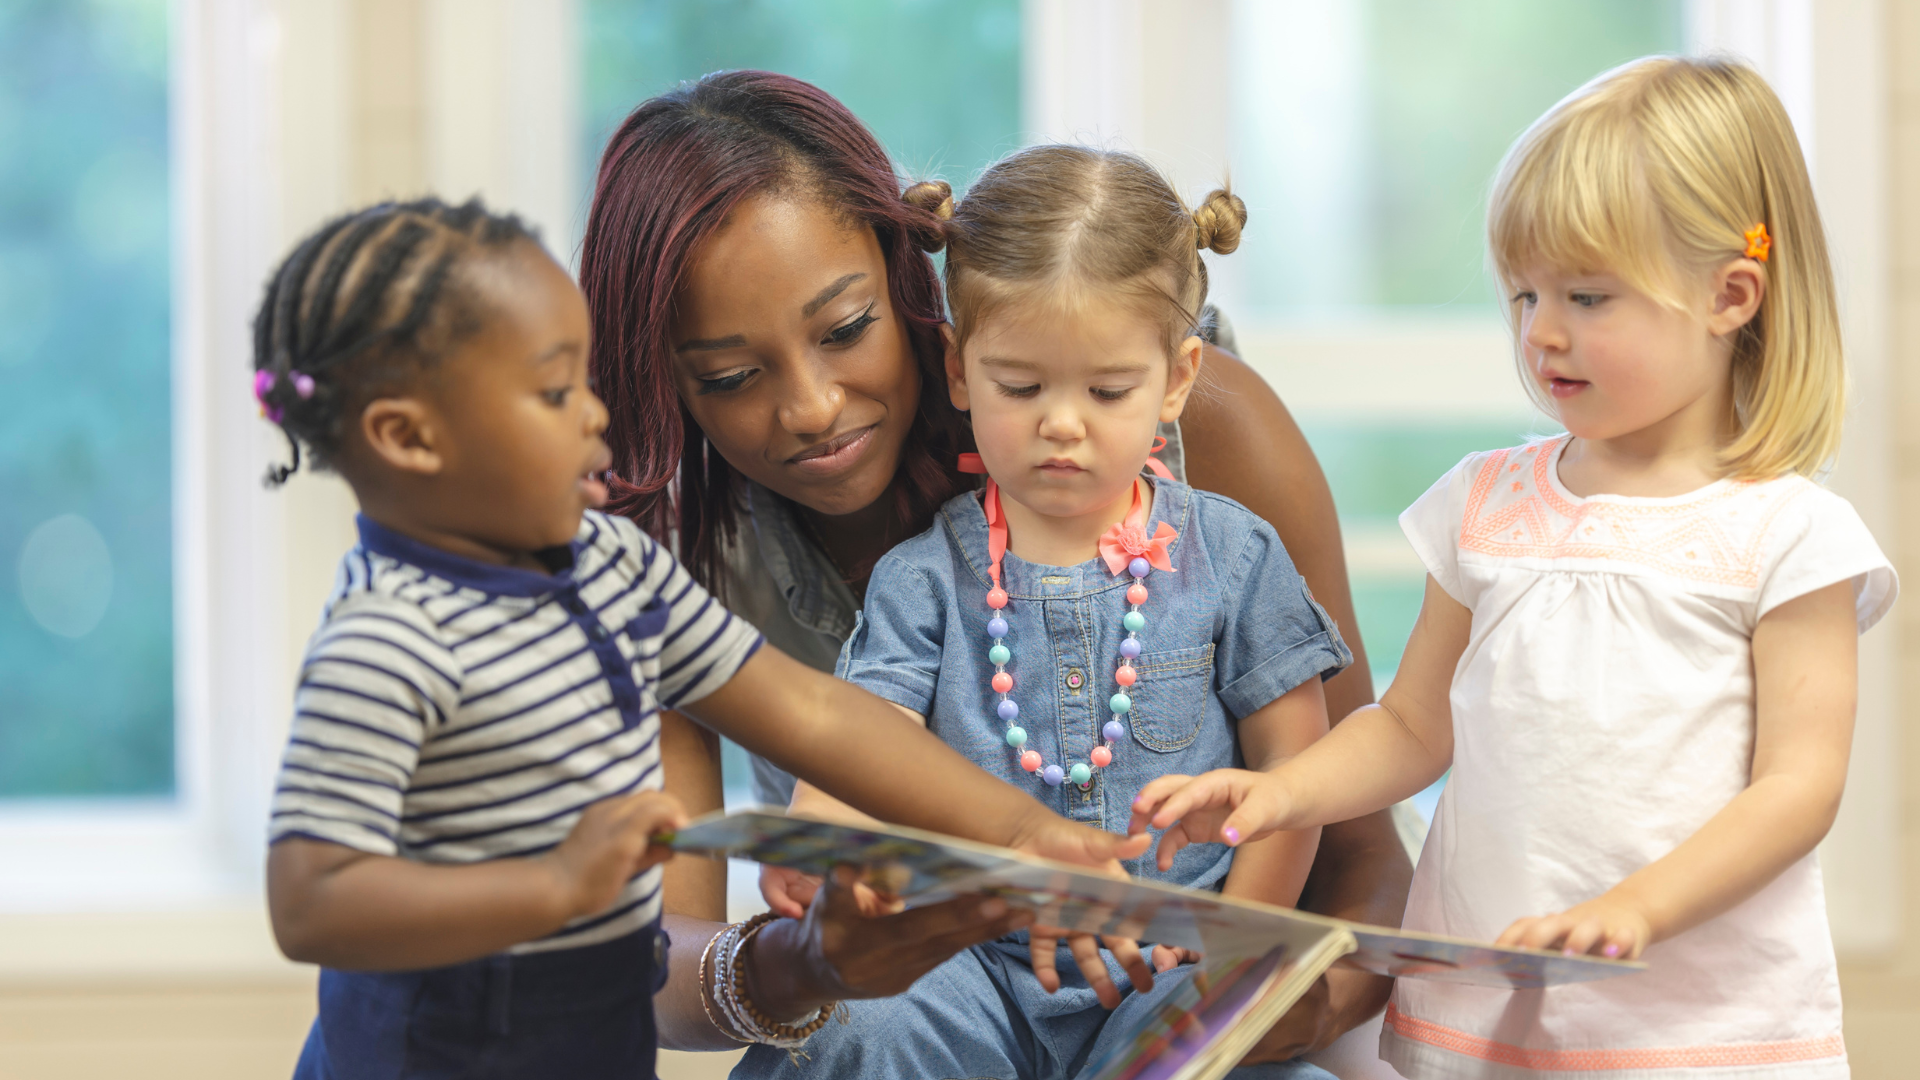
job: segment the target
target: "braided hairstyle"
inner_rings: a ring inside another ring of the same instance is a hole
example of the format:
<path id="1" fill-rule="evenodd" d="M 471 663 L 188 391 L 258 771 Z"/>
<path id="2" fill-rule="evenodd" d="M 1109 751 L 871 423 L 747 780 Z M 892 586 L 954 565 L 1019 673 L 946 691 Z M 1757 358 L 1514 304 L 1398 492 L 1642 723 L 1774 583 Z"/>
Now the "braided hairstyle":
<path id="1" fill-rule="evenodd" d="M 478 198 L 454 208 L 433 197 L 402 203 L 384 203 L 339 217 L 304 239 L 271 276 L 254 322 L 254 386 L 264 414 L 281 428 L 291 447 L 292 462 L 268 469 L 267 486 L 281 486 L 300 467 L 303 444 L 313 469 L 330 467 L 353 420 L 369 401 L 404 385 L 483 324 L 478 302 L 457 270 L 461 260 L 537 237 L 515 216 L 490 213 Z"/>

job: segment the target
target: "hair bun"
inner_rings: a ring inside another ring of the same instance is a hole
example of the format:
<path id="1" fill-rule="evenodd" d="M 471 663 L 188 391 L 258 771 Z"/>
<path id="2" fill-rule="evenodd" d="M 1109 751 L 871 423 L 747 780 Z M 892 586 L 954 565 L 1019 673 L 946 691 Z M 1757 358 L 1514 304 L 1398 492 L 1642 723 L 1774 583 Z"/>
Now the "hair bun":
<path id="1" fill-rule="evenodd" d="M 940 251 L 946 244 L 946 237 L 942 225 L 953 217 L 954 205 L 951 185 L 944 180 L 930 180 L 916 183 L 907 188 L 902 197 L 903 201 L 933 216 L 939 224 L 930 229 L 918 240 L 919 246 L 929 253 Z"/>
<path id="2" fill-rule="evenodd" d="M 1192 212 L 1195 229 L 1195 248 L 1207 249 L 1219 254 L 1228 254 L 1237 249 L 1248 216 L 1244 202 L 1224 187 L 1210 192 L 1202 204 Z"/>

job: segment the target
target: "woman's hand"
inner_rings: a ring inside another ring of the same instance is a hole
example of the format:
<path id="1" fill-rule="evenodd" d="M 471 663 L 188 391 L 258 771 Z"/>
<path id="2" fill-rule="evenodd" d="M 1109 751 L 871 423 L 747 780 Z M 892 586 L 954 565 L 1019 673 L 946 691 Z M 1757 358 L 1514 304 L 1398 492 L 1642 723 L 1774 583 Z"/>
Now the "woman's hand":
<path id="1" fill-rule="evenodd" d="M 1636 960 L 1652 941 L 1653 931 L 1649 918 L 1636 907 L 1605 894 L 1595 899 L 1553 915 L 1518 919 L 1496 941 L 1497 945 L 1544 949 L 1560 948 L 1568 956 L 1593 954 L 1612 959 Z"/>
<path id="2" fill-rule="evenodd" d="M 838 867 L 818 891 L 803 920 L 778 920 L 755 936 L 747 966 L 750 993 L 759 1008 L 778 1023 L 795 1019 L 832 1001 L 888 997 L 905 991 L 913 982 L 964 949 L 999 938 L 1031 924 L 1032 913 L 1012 910 L 998 898 L 967 897 L 878 917 L 865 915 L 856 892 L 857 872 Z"/>

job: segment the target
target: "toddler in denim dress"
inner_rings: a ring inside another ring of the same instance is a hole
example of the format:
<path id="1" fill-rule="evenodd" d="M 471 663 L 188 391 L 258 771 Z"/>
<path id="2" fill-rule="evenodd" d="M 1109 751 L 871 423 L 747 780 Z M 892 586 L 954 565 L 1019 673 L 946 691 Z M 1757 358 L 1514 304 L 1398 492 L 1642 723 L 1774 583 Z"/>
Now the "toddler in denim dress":
<path id="1" fill-rule="evenodd" d="M 1125 834 L 1136 792 L 1157 777 L 1291 757 L 1326 732 L 1322 682 L 1352 660 L 1332 621 L 1311 596 L 1272 526 L 1230 499 L 1188 488 L 1151 458 L 1158 424 L 1177 419 L 1198 376 L 1202 344 L 1193 329 L 1205 292 L 1197 249 L 1229 250 L 1245 210 L 1224 190 L 1190 214 L 1154 170 L 1130 155 L 1073 147 L 1032 147 L 989 169 L 950 217 L 948 392 L 968 415 L 980 453 L 963 457 L 962 469 L 989 474 L 984 489 L 947 501 L 930 529 L 896 547 L 877 562 L 837 674 L 902 708 L 977 765 L 1074 821 Z M 1171 949 L 1156 949 L 1151 975 L 1131 942 L 1058 944 L 1026 933 L 963 951 L 896 999 L 850 1003 L 847 1025 L 829 1025 L 807 1044 L 808 1068 L 825 1076 L 1079 1076 L 1142 1009 L 1153 1009 L 1193 973 Z M 1293 906 L 1311 864 L 1319 833 L 1306 830 L 1239 846 L 1189 843 L 1165 872 L 1143 857 L 1128 869 L 1141 876 Z M 814 884 L 787 871 L 765 870 L 761 888 L 776 910 L 798 910 Z M 794 811 L 854 820 L 850 811 L 801 782 L 791 803 Z M 1325 1076 L 1305 1062 L 1241 1067 L 1238 1078 Z M 735 1077 L 785 1075 L 772 1054 L 751 1048 Z"/>

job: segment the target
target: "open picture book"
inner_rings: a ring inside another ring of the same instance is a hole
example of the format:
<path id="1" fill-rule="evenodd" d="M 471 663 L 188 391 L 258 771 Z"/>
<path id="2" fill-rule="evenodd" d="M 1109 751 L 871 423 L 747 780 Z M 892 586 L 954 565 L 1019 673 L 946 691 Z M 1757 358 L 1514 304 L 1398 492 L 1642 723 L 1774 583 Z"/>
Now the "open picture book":
<path id="1" fill-rule="evenodd" d="M 914 908 L 963 895 L 992 895 L 1033 912 L 1041 925 L 1186 948 L 1202 954 L 1196 973 L 1088 1070 L 1096 1080 L 1213 1080 L 1229 1071 L 1325 970 L 1338 962 L 1386 975 L 1525 989 L 1630 975 L 1645 964 L 1545 952 L 1363 925 L 1151 881 L 1122 879 L 1004 849 L 900 827 L 853 827 L 788 816 L 778 810 L 750 810 L 708 815 L 676 833 L 670 845 L 679 852 L 744 859 L 824 876 L 833 866 L 856 865 L 873 888 Z"/>

